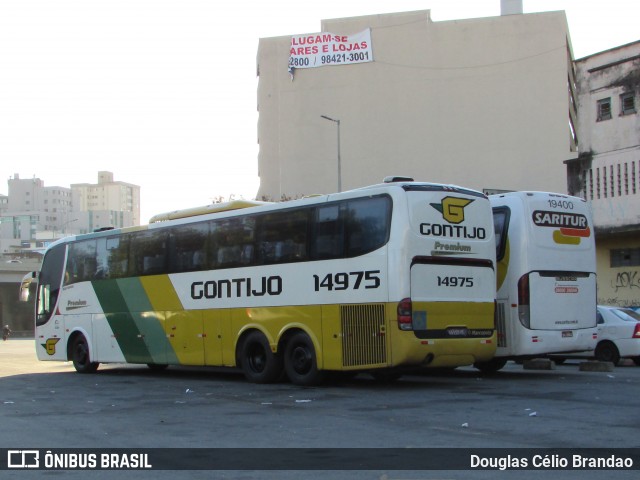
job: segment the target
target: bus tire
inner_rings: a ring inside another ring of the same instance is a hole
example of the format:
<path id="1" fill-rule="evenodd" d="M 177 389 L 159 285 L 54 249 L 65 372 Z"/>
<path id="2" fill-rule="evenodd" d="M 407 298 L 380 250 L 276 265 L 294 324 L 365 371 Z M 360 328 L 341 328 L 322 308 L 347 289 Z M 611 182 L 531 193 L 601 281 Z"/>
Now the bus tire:
<path id="1" fill-rule="evenodd" d="M 326 373 L 318 369 L 316 352 L 312 341 L 306 333 L 298 332 L 293 335 L 286 343 L 284 363 L 286 373 L 289 379 L 294 385 L 305 386 L 319 385 L 324 379 Z"/>
<path id="2" fill-rule="evenodd" d="M 606 341 L 597 345 L 595 352 L 595 358 L 599 361 L 608 362 L 612 362 L 614 366 L 618 364 L 620 360 L 620 355 L 618 350 L 616 346 L 612 342 Z"/>
<path id="3" fill-rule="evenodd" d="M 78 373 L 94 373 L 98 369 L 99 363 L 97 362 L 92 362 L 90 356 L 89 344 L 83 334 L 78 334 L 72 341 L 70 356 L 74 367 Z"/>
<path id="4" fill-rule="evenodd" d="M 372 371 L 370 373 L 374 380 L 379 383 L 388 384 L 393 383 L 397 381 L 402 377 L 403 373 L 398 371 L 388 370 L 381 369 L 381 370 Z"/>
<path id="5" fill-rule="evenodd" d="M 154 372 L 158 372 L 166 370 L 168 368 L 168 364 L 155 364 L 149 363 L 147 365 L 150 370 Z"/>
<path id="6" fill-rule="evenodd" d="M 503 358 L 494 358 L 488 361 L 476 362 L 473 364 L 475 368 L 479 370 L 480 372 L 488 374 L 495 373 L 504 367 L 507 363 L 507 359 Z"/>
<path id="7" fill-rule="evenodd" d="M 240 347 L 239 358 L 240 365 L 245 376 L 248 380 L 254 383 L 271 383 L 277 380 L 281 376 L 283 369 L 280 355 L 273 353 L 266 337 L 260 331 L 253 331 L 244 338 Z"/>

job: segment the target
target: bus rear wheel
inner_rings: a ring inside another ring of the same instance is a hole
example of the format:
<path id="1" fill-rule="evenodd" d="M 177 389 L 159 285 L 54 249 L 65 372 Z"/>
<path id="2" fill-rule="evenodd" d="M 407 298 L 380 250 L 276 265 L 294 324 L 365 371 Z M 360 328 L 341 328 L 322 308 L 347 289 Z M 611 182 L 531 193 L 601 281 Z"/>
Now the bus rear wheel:
<path id="1" fill-rule="evenodd" d="M 505 366 L 507 362 L 507 360 L 503 358 L 495 358 L 495 357 L 490 360 L 480 362 L 476 362 L 473 364 L 476 369 L 483 373 L 489 374 L 497 372 Z"/>
<path id="2" fill-rule="evenodd" d="M 286 345 L 284 363 L 286 373 L 290 381 L 294 384 L 302 386 L 310 386 L 320 384 L 324 379 L 325 373 L 317 368 L 317 359 L 315 349 L 312 341 L 307 334 L 300 332 L 293 335 L 288 341 Z"/>
<path id="3" fill-rule="evenodd" d="M 248 334 L 242 343 L 240 350 L 239 362 L 245 376 L 248 380 L 254 383 L 271 383 L 277 380 L 281 376 L 283 368 L 280 355 L 273 353 L 266 337 L 261 332 L 255 331 Z"/>
<path id="4" fill-rule="evenodd" d="M 98 369 L 99 363 L 90 361 L 90 352 L 87 340 L 81 333 L 74 338 L 71 349 L 71 359 L 73 362 L 74 367 L 78 373 L 93 373 Z"/>

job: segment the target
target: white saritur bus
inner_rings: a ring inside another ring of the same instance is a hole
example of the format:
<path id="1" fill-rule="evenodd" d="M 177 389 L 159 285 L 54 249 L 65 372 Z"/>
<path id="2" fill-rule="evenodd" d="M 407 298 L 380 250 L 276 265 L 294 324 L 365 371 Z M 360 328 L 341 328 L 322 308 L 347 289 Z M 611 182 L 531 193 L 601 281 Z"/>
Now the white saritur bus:
<path id="1" fill-rule="evenodd" d="M 489 196 L 493 210 L 498 264 L 497 271 L 497 305 L 496 326 L 498 337 L 498 347 L 494 360 L 475 362 L 477 369 L 489 372 L 499 370 L 510 359 L 524 359 L 545 356 L 552 353 L 594 350 L 597 338 L 596 315 L 596 267 L 594 234 L 589 207 L 583 199 L 560 194 L 541 192 L 515 192 Z"/>
<path id="2" fill-rule="evenodd" d="M 382 378 L 395 377 L 403 367 L 454 367 L 491 359 L 495 352 L 495 243 L 489 198 L 478 192 L 453 186 L 397 180 L 357 190 L 281 203 L 254 206 L 235 202 L 160 215 L 148 226 L 105 231 L 61 239 L 47 249 L 38 279 L 36 306 L 36 347 L 39 360 L 72 360 L 78 372 L 94 372 L 99 363 L 137 363 L 160 369 L 169 365 L 203 365 L 240 366 L 248 380 L 265 384 L 286 376 L 296 385 L 318 384 L 325 371 L 370 371 Z"/>

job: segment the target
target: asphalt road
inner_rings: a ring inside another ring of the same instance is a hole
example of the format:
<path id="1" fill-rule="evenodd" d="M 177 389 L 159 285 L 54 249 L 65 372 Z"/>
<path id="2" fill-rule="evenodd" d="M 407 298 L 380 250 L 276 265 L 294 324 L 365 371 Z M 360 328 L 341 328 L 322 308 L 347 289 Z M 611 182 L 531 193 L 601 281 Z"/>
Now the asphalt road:
<path id="1" fill-rule="evenodd" d="M 76 374 L 71 364 L 36 361 L 33 340 L 13 339 L 0 343 L 0 449 L 156 448 L 338 448 L 570 448 L 640 448 L 640 367 L 619 366 L 612 372 L 580 372 L 576 361 L 545 371 L 524 370 L 522 366 L 511 363 L 495 376 L 483 376 L 472 368 L 460 368 L 454 371 L 404 377 L 392 385 L 379 384 L 363 373 L 352 379 L 337 378 L 320 387 L 302 388 L 286 383 L 267 385 L 249 384 L 238 371 L 206 368 L 170 368 L 162 372 L 152 372 L 145 366 L 102 365 L 96 374 Z M 302 471 L 217 470 L 213 471 L 154 471 L 150 472 L 92 471 L 1 471 L 2 478 L 141 478 L 340 479 L 476 479 L 510 478 L 527 479 L 640 478 L 640 471 L 462 471 L 452 470 L 430 471 Z"/>

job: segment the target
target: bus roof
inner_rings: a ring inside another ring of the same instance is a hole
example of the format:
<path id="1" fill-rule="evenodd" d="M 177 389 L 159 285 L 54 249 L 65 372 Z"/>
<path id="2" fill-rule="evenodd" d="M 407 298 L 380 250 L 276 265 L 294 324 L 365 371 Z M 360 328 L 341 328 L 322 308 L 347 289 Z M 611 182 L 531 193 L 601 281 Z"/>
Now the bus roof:
<path id="1" fill-rule="evenodd" d="M 575 200 L 581 200 L 582 202 L 586 202 L 586 200 L 580 197 L 577 197 L 562 193 L 542 191 L 515 191 L 513 192 L 509 192 L 489 195 L 489 198 L 498 199 L 496 198 L 525 197 L 545 196 L 558 197 L 565 198 Z"/>
<path id="2" fill-rule="evenodd" d="M 191 208 L 162 213 L 153 216 L 149 221 L 150 224 L 171 220 L 203 215 L 214 213 L 229 211 L 258 206 L 268 205 L 274 202 L 267 202 L 240 200 L 233 200 L 235 201 L 226 202 Z"/>
<path id="3" fill-rule="evenodd" d="M 146 230 L 150 228 L 161 227 L 162 223 L 182 220 L 188 223 L 190 218 L 196 221 L 195 217 L 208 216 L 212 214 L 217 214 L 259 207 L 283 208 L 293 208 L 305 203 L 317 203 L 333 199 L 343 195 L 350 197 L 359 192 L 364 195 L 367 190 L 381 190 L 400 189 L 406 191 L 416 191 L 453 192 L 464 193 L 476 196 L 486 197 L 482 192 L 455 185 L 416 181 L 412 181 L 408 178 L 397 177 L 397 181 L 386 182 L 330 194 L 309 195 L 289 202 L 269 202 L 249 200 L 236 200 L 215 204 L 178 210 L 157 214 L 151 217 L 148 225 L 131 226 L 113 229 L 108 229 L 64 237 L 57 240 L 49 245 L 47 249 L 60 243 L 74 242 L 78 240 Z"/>

